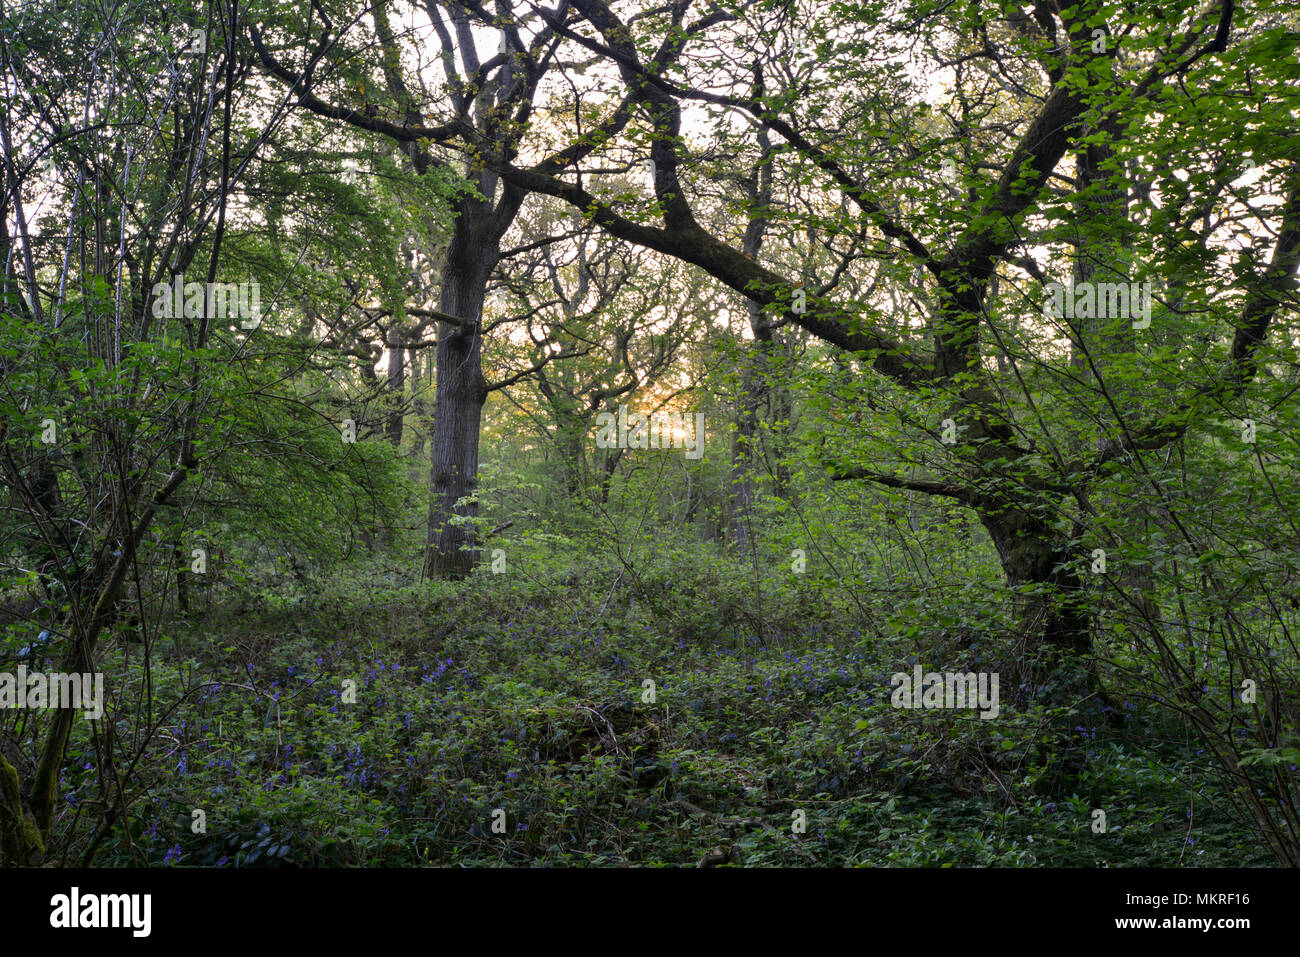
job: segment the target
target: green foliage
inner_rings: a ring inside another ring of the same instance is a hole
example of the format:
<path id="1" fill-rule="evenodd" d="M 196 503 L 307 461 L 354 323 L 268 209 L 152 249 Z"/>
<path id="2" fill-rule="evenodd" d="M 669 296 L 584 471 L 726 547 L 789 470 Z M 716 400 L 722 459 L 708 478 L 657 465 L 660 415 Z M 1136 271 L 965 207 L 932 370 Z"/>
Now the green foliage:
<path id="1" fill-rule="evenodd" d="M 1164 714 L 1131 701 L 1128 727 L 1084 726 L 1034 704 L 1004 705 L 996 723 L 962 713 L 904 711 L 890 706 L 889 673 L 911 665 L 840 617 L 765 639 L 692 632 L 623 590 L 604 611 L 609 570 L 552 558 L 536 575 L 480 576 L 465 584 L 384 584 L 380 566 L 366 565 L 317 587 L 293 609 L 264 608 L 171 630 L 151 676 L 158 726 L 140 764 L 146 801 L 132 815 L 130 845 L 116 828 L 96 859 L 103 865 L 146 861 L 224 867 L 538 863 L 692 865 L 707 847 L 722 844 L 745 866 L 1093 866 L 1263 863 L 1260 851 L 1233 820 L 1206 762 L 1179 740 Z M 709 577 L 717 558 L 679 577 L 671 605 L 708 607 L 728 591 L 727 577 Z M 139 692 L 125 645 L 105 662 L 112 684 L 128 700 Z M 97 800 L 97 775 L 76 772 L 64 783 L 72 806 Z M 90 740 L 77 728 L 68 767 L 94 763 Z M 1089 832 L 1091 808 L 1110 808 L 1111 834 Z M 191 811 L 206 808 L 207 832 L 193 833 Z M 796 810 L 806 812 L 807 832 L 790 832 Z M 497 808 L 505 809 L 505 834 L 491 830 Z M 89 837 L 75 830 L 63 837 L 75 849 Z M 655 681 L 655 701 L 645 700 L 644 679 Z M 344 703 L 349 680 L 355 682 L 356 703 Z"/>

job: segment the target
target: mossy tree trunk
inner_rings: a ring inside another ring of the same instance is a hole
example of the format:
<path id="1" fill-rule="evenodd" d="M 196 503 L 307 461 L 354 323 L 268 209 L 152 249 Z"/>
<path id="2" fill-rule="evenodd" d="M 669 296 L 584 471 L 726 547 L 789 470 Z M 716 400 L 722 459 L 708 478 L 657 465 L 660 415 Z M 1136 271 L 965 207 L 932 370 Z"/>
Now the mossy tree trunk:
<path id="1" fill-rule="evenodd" d="M 17 770 L 0 754 L 0 866 L 11 865 L 27 865 L 44 852 L 44 843 L 31 813 L 23 806 Z"/>

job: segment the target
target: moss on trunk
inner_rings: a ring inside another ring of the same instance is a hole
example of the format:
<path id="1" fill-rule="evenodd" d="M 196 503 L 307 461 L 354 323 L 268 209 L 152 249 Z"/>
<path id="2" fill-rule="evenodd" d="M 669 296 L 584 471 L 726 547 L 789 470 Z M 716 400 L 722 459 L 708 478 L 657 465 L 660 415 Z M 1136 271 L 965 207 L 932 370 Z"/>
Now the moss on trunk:
<path id="1" fill-rule="evenodd" d="M 0 864 L 21 865 L 28 863 L 33 856 L 44 852 L 44 845 L 39 831 L 31 815 L 22 806 L 17 770 L 0 754 Z"/>

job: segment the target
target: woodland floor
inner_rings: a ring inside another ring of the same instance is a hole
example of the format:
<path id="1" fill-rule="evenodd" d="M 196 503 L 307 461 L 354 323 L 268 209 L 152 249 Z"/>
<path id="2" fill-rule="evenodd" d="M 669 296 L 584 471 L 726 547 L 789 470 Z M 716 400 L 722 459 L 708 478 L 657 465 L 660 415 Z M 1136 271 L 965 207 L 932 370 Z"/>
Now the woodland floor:
<path id="1" fill-rule="evenodd" d="M 152 642 L 153 687 L 140 684 L 142 644 L 118 642 L 105 666 L 118 693 L 152 710 L 158 731 L 143 746 L 142 783 L 133 798 L 131 839 L 117 833 L 98 852 L 98 865 L 263 866 L 460 864 L 693 865 L 714 848 L 744 866 L 1265 866 L 1271 862 L 1232 811 L 1192 734 L 1141 701 L 1123 703 L 1130 716 L 1122 726 L 1091 727 L 1002 696 L 1000 721 L 983 722 L 973 713 L 906 711 L 890 707 L 889 674 L 918 660 L 899 643 L 836 625 L 832 608 L 793 632 L 757 631 L 733 617 L 719 633 L 682 587 L 667 618 L 642 602 L 608 603 L 609 590 L 559 580 L 501 589 L 485 575 L 460 584 L 406 584 L 372 571 L 354 581 L 294 589 L 287 578 L 258 597 L 207 605 L 164 625 Z M 57 832 L 85 840 L 69 820 L 96 789 L 85 737 L 74 740 L 63 785 L 69 802 Z M 980 645 L 949 656 L 942 635 L 929 635 L 934 660 L 977 663 Z M 1092 832 L 1097 808 L 1107 811 L 1107 834 Z M 193 833 L 193 810 L 206 814 L 206 833 Z M 503 809 L 505 834 L 493 832 L 495 810 Z"/>

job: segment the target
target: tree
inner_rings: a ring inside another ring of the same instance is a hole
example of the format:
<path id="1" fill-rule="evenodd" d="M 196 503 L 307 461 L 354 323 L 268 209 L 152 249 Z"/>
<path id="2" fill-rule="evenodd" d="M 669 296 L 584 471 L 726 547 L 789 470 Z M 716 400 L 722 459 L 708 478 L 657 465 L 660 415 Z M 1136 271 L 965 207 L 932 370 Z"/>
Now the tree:
<path id="1" fill-rule="evenodd" d="M 1180 396 L 1173 410 L 1139 423 L 1103 402 L 1108 434 L 1100 449 L 1069 457 L 1042 425 L 1032 390 L 1018 382 L 1019 395 L 1001 388 L 984 359 L 1004 349 L 990 295 L 997 279 L 1045 275 L 1041 265 L 1023 252 L 1036 240 L 1056 242 L 1062 209 L 1052 200 L 1063 162 L 1097 136 L 1091 130 L 1125 130 L 1133 138 L 1143 118 L 1168 116 L 1189 87 L 1217 85 L 1211 61 L 1268 84 L 1270 97 L 1285 102 L 1284 84 L 1295 68 L 1264 65 L 1259 39 L 1233 53 L 1218 9 L 1192 16 L 1192 30 L 1174 29 L 1165 14 L 1134 19 L 1120 39 L 1088 26 L 1104 13 L 1097 4 L 1036 7 L 1043 33 L 1014 33 L 963 55 L 962 61 L 987 61 L 990 74 L 1007 72 L 1012 52 L 1025 75 L 1016 86 L 1034 107 L 1011 123 L 1002 123 L 968 176 L 969 192 L 942 217 L 942 225 L 961 223 L 952 239 L 922 234 L 931 205 L 883 195 L 871 151 L 877 130 L 817 129 L 814 115 L 843 100 L 827 90 L 876 88 L 890 69 L 862 65 L 883 36 L 860 30 L 841 39 L 827 26 L 818 45 L 820 80 L 789 77 L 760 96 L 715 93 L 704 82 L 668 76 L 685 44 L 668 45 L 669 55 L 644 56 L 655 32 L 679 38 L 686 5 L 632 22 L 603 0 L 574 0 L 587 29 L 547 19 L 561 36 L 602 57 L 618 71 L 628 96 L 650 127 L 658 225 L 649 225 L 584 189 L 580 170 L 553 173 L 518 166 L 504 153 L 489 156 L 512 186 L 559 197 L 585 212 L 610 234 L 686 260 L 839 349 L 867 356 L 875 373 L 924 401 L 941 400 L 958 440 L 949 447 L 949 477 L 919 480 L 852 463 L 829 462 L 833 475 L 952 498 L 975 510 L 999 553 L 1009 587 L 1028 597 L 1022 624 L 1049 649 L 1075 656 L 1088 651 L 1090 615 L 1080 570 L 1085 553 L 1062 525 L 1067 502 L 1087 502 L 1088 490 L 1143 454 L 1166 446 L 1199 421 L 1225 396 L 1240 396 L 1255 375 L 1257 353 L 1290 289 L 1297 260 L 1295 159 L 1279 140 L 1267 157 L 1287 183 L 1283 208 L 1255 216 L 1258 230 L 1278 229 L 1268 263 L 1241 276 L 1244 294 L 1222 318 L 1236 330 L 1220 364 Z M 703 228 L 691 205 L 691 151 L 683 130 L 683 109 L 692 103 L 731 110 L 764 128 L 828 188 L 844 194 L 879 237 L 881 262 L 919 265 L 930 287 L 929 346 L 909 328 L 900 336 L 868 318 L 870 305 L 812 300 L 802 314 L 790 308 L 797 283 Z M 729 15 L 710 14 L 714 24 L 769 43 L 790 29 L 784 8 L 744 3 Z M 1180 132 L 1164 144 L 1186 166 L 1199 167 L 1203 141 Z M 1093 232 L 1115 228 L 1115 204 L 1080 208 L 1089 211 Z M 987 16 L 977 7 L 958 15 L 952 27 L 987 32 Z M 899 32 L 916 35 L 948 23 L 935 14 Z M 1153 248 L 1147 274 L 1169 274 L 1171 261 Z M 1227 149 L 1241 149 L 1241 137 L 1227 125 L 1214 127 Z M 1123 175 L 1098 154 L 1095 175 L 1105 169 L 1110 190 Z M 869 24 L 881 9 L 870 3 L 854 7 L 858 24 Z M 739 26 L 741 15 L 753 12 L 775 22 Z M 1172 174 L 1151 190 L 1177 191 Z M 703 72 L 710 66 L 707 51 L 690 63 Z M 809 16 L 803 22 L 828 24 L 827 17 Z"/>

